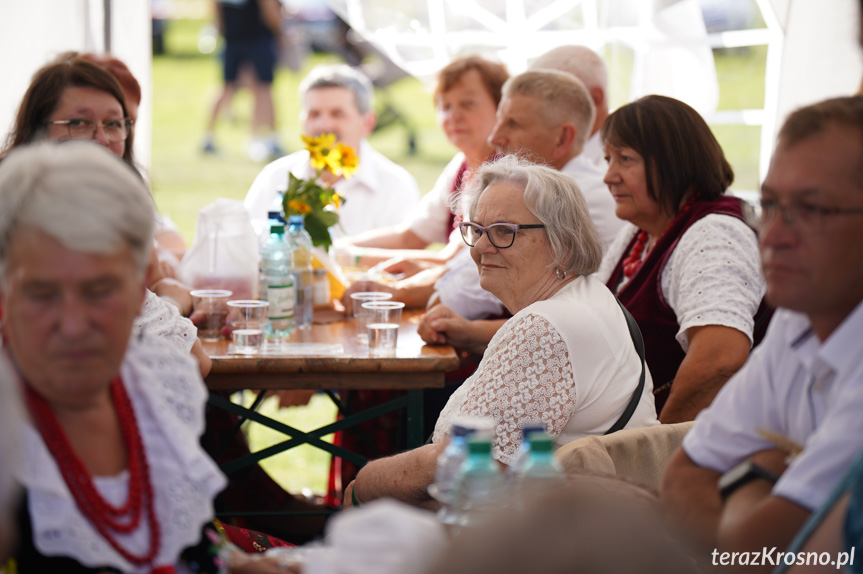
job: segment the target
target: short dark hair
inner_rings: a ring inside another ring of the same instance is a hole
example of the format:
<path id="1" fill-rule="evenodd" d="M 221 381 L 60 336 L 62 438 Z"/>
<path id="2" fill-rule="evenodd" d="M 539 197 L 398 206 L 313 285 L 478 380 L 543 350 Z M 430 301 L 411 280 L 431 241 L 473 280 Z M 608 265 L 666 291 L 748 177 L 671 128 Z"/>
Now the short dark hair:
<path id="1" fill-rule="evenodd" d="M 829 99 L 797 109 L 787 117 L 779 132 L 777 139 L 777 147 L 791 147 L 824 131 L 833 126 L 856 130 L 863 144 L 863 96 L 848 96 Z M 863 187 L 863 156 L 858 162 L 858 180 Z"/>
<path id="2" fill-rule="evenodd" d="M 108 71 L 96 64 L 79 57 L 69 57 L 65 54 L 41 68 L 35 73 L 19 107 L 13 128 L 8 137 L 0 159 L 4 158 L 14 148 L 37 140 L 44 134 L 45 123 L 57 107 L 64 90 L 68 87 L 89 87 L 109 93 L 120 103 L 125 118 L 128 113 L 122 88 L 114 76 Z M 134 166 L 132 157 L 133 139 L 131 132 L 125 142 L 123 158 Z"/>
<path id="3" fill-rule="evenodd" d="M 733 169 L 725 158 L 721 147 L 705 121 L 695 110 L 683 102 L 664 96 L 650 95 L 619 108 L 607 118 L 601 129 L 601 136 L 605 146 L 630 147 L 643 157 L 648 195 L 670 214 L 678 212 L 684 200 L 694 193 L 700 193 L 700 199 L 706 200 L 721 196 L 734 180 Z"/>
<path id="4" fill-rule="evenodd" d="M 478 56 L 467 56 L 455 60 L 439 71 L 437 78 L 437 82 L 434 94 L 435 99 L 452 88 L 459 82 L 463 75 L 474 69 L 478 72 L 486 89 L 496 105 L 499 105 L 502 95 L 502 87 L 510 75 L 503 64 L 491 61 Z"/>
<path id="5" fill-rule="evenodd" d="M 855 128 L 863 135 L 863 96 L 850 96 L 829 99 L 797 109 L 788 116 L 778 134 L 778 146 L 789 146 L 794 145 L 827 129 L 830 125 L 839 124 L 844 127 Z"/>

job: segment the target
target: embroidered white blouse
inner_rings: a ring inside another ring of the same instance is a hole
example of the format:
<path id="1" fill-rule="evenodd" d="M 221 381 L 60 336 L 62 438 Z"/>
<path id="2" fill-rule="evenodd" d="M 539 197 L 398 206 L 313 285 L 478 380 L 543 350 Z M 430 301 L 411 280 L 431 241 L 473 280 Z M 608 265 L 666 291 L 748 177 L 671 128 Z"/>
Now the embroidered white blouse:
<path id="1" fill-rule="evenodd" d="M 134 409 L 149 465 L 161 538 L 155 565 L 175 565 L 183 549 L 199 543 L 202 526 L 214 517 L 212 499 L 226 484 L 225 477 L 199 444 L 199 437 L 203 433 L 206 391 L 194 359 L 161 341 L 149 339 L 139 342 L 133 337 L 121 368 L 121 375 Z M 149 572 L 150 567 L 138 567 L 128 562 L 111 547 L 79 510 L 43 440 L 37 430 L 28 424 L 23 434 L 26 462 L 15 469 L 16 477 L 28 492 L 28 506 L 33 528 L 33 541 L 38 551 L 47 556 L 68 556 L 88 567 L 110 566 L 131 574 Z M 128 490 L 128 472 L 115 476 L 94 478 L 95 486 L 108 501 L 118 504 L 125 500 Z M 145 519 L 137 530 L 129 534 L 117 536 L 119 543 L 134 554 L 145 554 L 149 547 L 149 528 Z"/>

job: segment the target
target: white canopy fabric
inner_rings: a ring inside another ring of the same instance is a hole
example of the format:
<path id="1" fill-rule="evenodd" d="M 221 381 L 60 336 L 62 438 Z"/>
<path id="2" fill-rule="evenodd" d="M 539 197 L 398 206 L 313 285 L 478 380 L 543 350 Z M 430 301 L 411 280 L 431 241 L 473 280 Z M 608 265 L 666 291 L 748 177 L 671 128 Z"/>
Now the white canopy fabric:
<path id="1" fill-rule="evenodd" d="M 696 0 L 328 0 L 329 4 L 361 34 L 409 73 L 428 79 L 455 56 L 469 52 L 495 55 L 515 73 L 524 69 L 532 58 L 560 44 L 580 43 L 601 51 L 606 44 L 618 43 L 631 47 L 635 56 L 629 93 L 617 99 L 625 100 L 649 93 L 662 93 L 685 100 L 718 123 L 751 123 L 763 125 L 761 171 L 765 172 L 776 128 L 793 108 L 829 97 L 855 92 L 863 75 L 863 53 L 858 42 L 859 29 L 858 0 L 755 0 L 767 25 L 766 29 L 707 35 Z M 142 85 L 143 98 L 136 130 L 136 158 L 145 168 L 149 166 L 152 113 L 150 16 L 148 0 L 29 0 L 0 2 L 0 42 L 4 87 L 0 94 L 0 128 L 5 136 L 33 72 L 61 51 L 74 50 L 102 52 L 109 50 L 126 63 Z M 761 44 L 769 45 L 764 109 L 711 115 L 716 106 L 716 83 L 710 47 Z"/>
<path id="2" fill-rule="evenodd" d="M 696 0 L 431 0 L 408 2 L 401 0 L 327 0 L 331 7 L 365 38 L 411 75 L 429 79 L 455 56 L 474 53 L 499 59 L 515 74 L 525 69 L 531 60 L 552 47 L 563 44 L 583 44 L 602 52 L 606 45 L 624 45 L 635 53 L 629 94 L 611 94 L 611 101 L 627 101 L 652 92 L 667 95 L 690 103 L 713 123 L 734 123 L 763 125 L 760 166 L 762 176 L 766 171 L 775 133 L 785 116 L 797 107 L 833 96 L 855 93 L 863 74 L 857 0 L 754 0 L 766 24 L 766 28 L 708 35 Z M 718 92 L 711 48 L 765 44 L 769 45 L 763 109 L 715 112 Z M 724 3 L 714 2 L 714 9 L 721 9 Z"/>

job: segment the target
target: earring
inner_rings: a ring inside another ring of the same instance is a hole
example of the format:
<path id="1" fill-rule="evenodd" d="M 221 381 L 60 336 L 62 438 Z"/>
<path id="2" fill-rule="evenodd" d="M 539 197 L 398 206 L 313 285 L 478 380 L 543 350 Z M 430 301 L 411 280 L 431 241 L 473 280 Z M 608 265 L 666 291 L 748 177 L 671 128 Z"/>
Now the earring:
<path id="1" fill-rule="evenodd" d="M 560 268 L 556 268 L 555 270 L 555 274 L 558 279 L 562 281 L 566 279 L 567 275 L 567 271 L 565 270 L 561 270 Z"/>

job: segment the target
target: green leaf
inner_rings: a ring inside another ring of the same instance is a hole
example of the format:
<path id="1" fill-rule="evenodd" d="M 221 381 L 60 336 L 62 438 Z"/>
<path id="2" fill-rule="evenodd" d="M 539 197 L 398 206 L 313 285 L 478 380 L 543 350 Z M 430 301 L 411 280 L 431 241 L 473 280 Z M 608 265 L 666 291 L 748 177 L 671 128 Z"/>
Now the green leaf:
<path id="1" fill-rule="evenodd" d="M 324 210 L 319 213 L 319 218 L 322 224 L 327 227 L 331 227 L 337 224 L 339 220 L 339 215 L 332 211 L 328 211 Z"/>
<path id="2" fill-rule="evenodd" d="M 312 239 L 313 244 L 316 246 L 322 246 L 326 248 L 330 246 L 332 242 L 327 225 L 317 217 L 321 214 L 311 213 L 305 217 L 305 227 Z"/>

